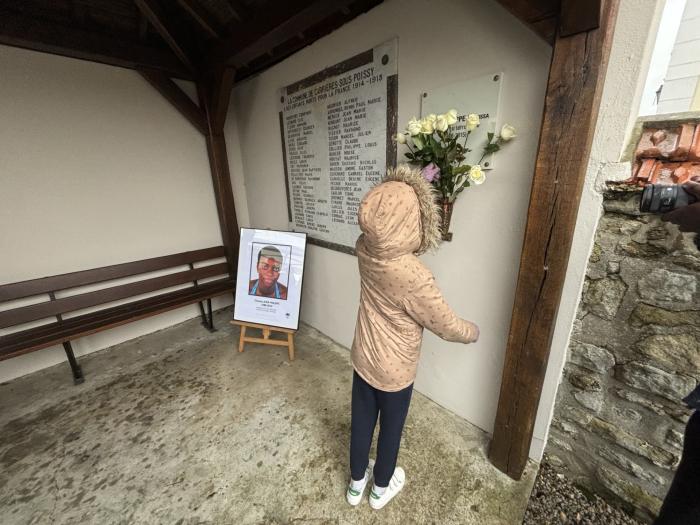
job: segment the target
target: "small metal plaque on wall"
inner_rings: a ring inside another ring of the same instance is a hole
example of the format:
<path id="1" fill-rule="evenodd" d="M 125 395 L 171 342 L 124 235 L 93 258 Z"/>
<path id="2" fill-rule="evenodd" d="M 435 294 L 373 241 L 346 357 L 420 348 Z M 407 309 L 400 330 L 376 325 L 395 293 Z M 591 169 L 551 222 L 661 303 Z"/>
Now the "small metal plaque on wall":
<path id="1" fill-rule="evenodd" d="M 458 136 L 463 138 L 466 134 L 466 116 L 473 113 L 480 116 L 480 126 L 470 134 L 467 146 L 471 151 L 467 156 L 467 164 L 477 164 L 482 157 L 483 147 L 487 142 L 487 133 L 496 131 L 503 73 L 499 72 L 451 84 L 424 92 L 421 97 L 421 116 L 444 113 L 453 108 L 458 111 L 458 121 L 454 126 Z M 486 155 L 481 162 L 482 169 L 492 169 L 494 160 L 493 155 Z"/>

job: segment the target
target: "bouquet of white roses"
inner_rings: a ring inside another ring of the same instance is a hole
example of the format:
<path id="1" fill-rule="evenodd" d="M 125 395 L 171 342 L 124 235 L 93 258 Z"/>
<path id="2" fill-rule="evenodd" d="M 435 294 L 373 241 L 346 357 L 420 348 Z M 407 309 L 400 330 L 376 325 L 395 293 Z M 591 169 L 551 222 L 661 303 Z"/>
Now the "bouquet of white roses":
<path id="1" fill-rule="evenodd" d="M 481 163 L 486 155 L 499 151 L 502 145 L 515 137 L 515 128 L 507 124 L 502 127 L 499 135 L 492 133 L 487 134 L 488 139 L 480 159 L 476 164 L 470 165 L 465 163 L 467 154 L 472 150 L 467 147 L 469 136 L 480 125 L 480 117 L 475 114 L 470 114 L 466 117 L 464 139 L 455 132 L 454 126 L 458 121 L 457 110 L 451 109 L 444 114 L 439 115 L 431 114 L 420 120 L 414 117 L 408 122 L 405 131 L 397 134 L 396 141 L 401 144 L 406 144 L 409 150 L 405 155 L 409 161 L 421 165 L 423 176 L 439 191 L 443 202 L 453 203 L 459 193 L 473 184 L 481 185 L 486 179 Z"/>

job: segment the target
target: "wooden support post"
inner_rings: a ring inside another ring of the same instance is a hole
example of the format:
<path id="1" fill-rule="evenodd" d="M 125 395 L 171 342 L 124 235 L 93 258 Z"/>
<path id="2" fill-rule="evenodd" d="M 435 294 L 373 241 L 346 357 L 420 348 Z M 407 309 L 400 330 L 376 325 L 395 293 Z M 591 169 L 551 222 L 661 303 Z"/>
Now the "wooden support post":
<path id="1" fill-rule="evenodd" d="M 233 84 L 234 74 L 232 69 L 224 68 L 215 73 L 209 80 L 200 82 L 197 87 L 200 100 L 200 106 L 205 109 L 208 127 L 205 135 L 217 207 L 224 245 L 227 253 L 227 258 L 231 266 L 232 275 L 235 279 L 238 259 L 239 237 L 239 230 L 236 215 L 229 169 L 226 145 L 223 128 L 228 110 L 231 88 Z"/>
<path id="2" fill-rule="evenodd" d="M 197 86 L 200 103 L 199 107 L 173 82 L 166 76 L 154 71 L 140 69 L 139 73 L 197 129 L 205 136 L 207 150 L 219 221 L 231 277 L 235 280 L 238 259 L 239 233 L 229 169 L 228 158 L 224 133 L 224 128 L 234 76 L 233 71 L 228 68 L 222 68 L 208 80 L 200 82 Z"/>
<path id="3" fill-rule="evenodd" d="M 289 360 L 293 361 L 295 357 L 294 335 L 297 331 L 290 329 L 271 327 L 259 324 L 235 321 L 230 321 L 231 324 L 240 326 L 240 332 L 238 352 L 243 353 L 247 342 L 287 347 Z M 260 329 L 262 332 L 262 338 L 256 337 L 252 337 L 247 334 L 247 329 Z M 270 337 L 273 332 L 283 333 L 287 335 L 287 340 L 273 339 Z"/>
<path id="4" fill-rule="evenodd" d="M 588 163 L 593 133 L 595 127 L 611 45 L 619 0 L 603 0 L 600 27 L 568 37 L 556 36 L 546 95 L 543 120 L 529 207 L 527 223 L 495 425 L 489 456 L 496 467 L 515 479 L 520 478 L 526 465 L 547 364 L 556 317 L 564 283 L 579 203 Z"/>

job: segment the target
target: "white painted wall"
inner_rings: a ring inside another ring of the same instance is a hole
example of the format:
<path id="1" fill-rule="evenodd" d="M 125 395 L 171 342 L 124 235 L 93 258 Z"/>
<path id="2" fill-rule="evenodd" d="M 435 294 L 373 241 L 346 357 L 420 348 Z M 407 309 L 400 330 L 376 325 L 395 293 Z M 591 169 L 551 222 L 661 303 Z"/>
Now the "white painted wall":
<path id="1" fill-rule="evenodd" d="M 242 166 L 233 172 L 234 181 L 245 180 L 252 227 L 287 229 L 285 188 L 276 101 L 278 89 L 398 35 L 399 43 L 399 125 L 420 112 L 419 94 L 425 90 L 496 71 L 505 72 L 500 117 L 518 127 L 519 137 L 498 155 L 497 169 L 483 186 L 465 191 L 457 202 L 453 218 L 454 242 L 443 244 L 437 255 L 425 257 L 451 305 L 463 316 L 480 324 L 482 332 L 480 343 L 470 346 L 446 343 L 431 334 L 425 337 L 416 388 L 442 405 L 490 432 L 495 417 L 539 130 L 551 48 L 494 1 L 472 0 L 386 0 L 383 4 L 260 75 L 234 88 L 231 113 L 237 121 L 241 144 Z M 351 346 L 359 296 L 359 276 L 355 257 L 310 245 L 308 252 L 304 288 L 302 319 L 344 345 Z"/>
<path id="2" fill-rule="evenodd" d="M 659 112 L 659 103 L 660 94 L 656 92 L 663 86 L 680 26 L 687 0 L 666 0 L 658 27 L 646 81 L 640 104 L 639 115 L 653 115 Z"/>
<path id="3" fill-rule="evenodd" d="M 2 46 L 0 46 L 0 237 L 0 283 L 19 281 L 218 245 L 222 244 L 204 138 L 134 71 Z M 196 304 L 74 341 L 73 346 L 78 356 L 172 325 L 199 314 Z M 0 382 L 66 360 L 61 346 L 0 362 Z M 247 224 L 245 194 L 239 194 L 236 199 L 242 224 Z M 214 304 L 221 308 L 228 299 L 222 298 Z"/>
<path id="4" fill-rule="evenodd" d="M 570 335 L 580 298 L 587 266 L 599 218 L 602 211 L 602 197 L 599 191 L 601 181 L 626 179 L 632 174 L 630 165 L 619 161 L 637 117 L 644 85 L 665 0 L 621 0 L 607 74 L 584 187 L 578 213 L 577 221 L 562 298 L 559 308 L 546 376 L 535 425 L 534 438 L 530 452 L 530 457 L 539 458 L 543 452 L 553 412 L 556 394 L 566 359 Z"/>
<path id="5" fill-rule="evenodd" d="M 686 4 L 671 55 L 658 108 L 658 113 L 675 113 L 689 111 L 700 111 L 700 0 L 688 0 Z"/>

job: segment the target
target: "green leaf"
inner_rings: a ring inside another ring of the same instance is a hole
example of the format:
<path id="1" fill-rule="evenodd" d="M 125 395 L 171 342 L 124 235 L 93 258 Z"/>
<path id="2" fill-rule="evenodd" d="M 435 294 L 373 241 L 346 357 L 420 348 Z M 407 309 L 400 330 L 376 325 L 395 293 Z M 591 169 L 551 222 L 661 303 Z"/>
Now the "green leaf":
<path id="1" fill-rule="evenodd" d="M 493 132 L 489 132 L 488 134 L 487 132 L 488 141 L 490 144 L 493 139 L 494 135 L 494 133 Z"/>

